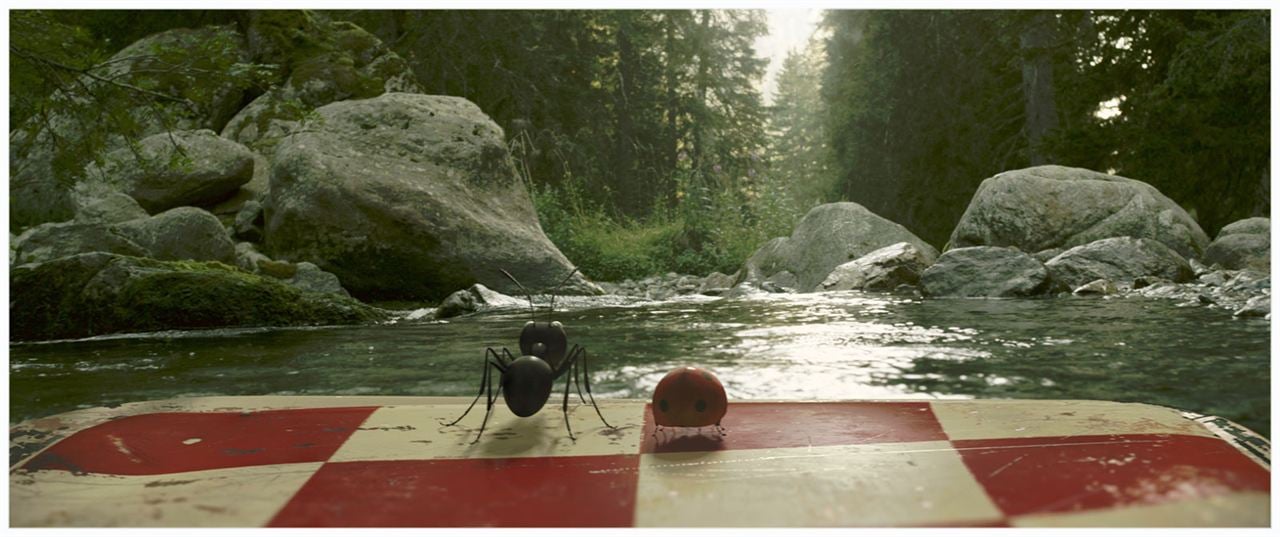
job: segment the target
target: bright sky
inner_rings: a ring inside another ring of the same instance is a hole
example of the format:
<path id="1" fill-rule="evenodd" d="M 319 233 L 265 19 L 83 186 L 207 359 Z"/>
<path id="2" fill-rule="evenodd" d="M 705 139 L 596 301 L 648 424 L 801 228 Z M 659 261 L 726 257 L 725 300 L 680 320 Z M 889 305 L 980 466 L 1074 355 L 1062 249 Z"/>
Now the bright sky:
<path id="1" fill-rule="evenodd" d="M 790 50 L 804 47 L 821 17 L 823 9 L 771 9 L 766 11 L 768 20 L 769 34 L 758 39 L 755 43 L 757 55 L 770 60 L 762 85 L 762 93 L 766 104 L 771 104 L 776 86 L 776 80 L 784 59 Z"/>

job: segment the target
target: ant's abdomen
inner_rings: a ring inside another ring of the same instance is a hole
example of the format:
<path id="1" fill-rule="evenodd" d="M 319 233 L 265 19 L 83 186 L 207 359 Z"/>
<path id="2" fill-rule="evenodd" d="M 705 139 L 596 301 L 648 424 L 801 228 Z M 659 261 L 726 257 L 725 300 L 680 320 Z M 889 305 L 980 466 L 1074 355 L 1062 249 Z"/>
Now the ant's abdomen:
<path id="1" fill-rule="evenodd" d="M 531 416 L 539 411 L 549 398 L 553 382 L 553 372 L 550 366 L 543 360 L 534 356 L 522 356 L 509 364 L 501 379 L 503 396 L 507 406 L 516 415 L 522 417 Z"/>

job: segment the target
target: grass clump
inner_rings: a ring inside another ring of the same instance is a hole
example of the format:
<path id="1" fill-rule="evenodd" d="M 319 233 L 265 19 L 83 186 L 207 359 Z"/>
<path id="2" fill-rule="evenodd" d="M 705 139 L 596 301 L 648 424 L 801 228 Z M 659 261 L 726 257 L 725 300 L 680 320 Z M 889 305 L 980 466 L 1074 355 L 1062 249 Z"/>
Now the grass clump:
<path id="1" fill-rule="evenodd" d="M 557 187 L 534 185 L 531 189 L 543 229 L 560 250 L 591 279 L 602 281 L 634 280 L 670 272 L 704 275 L 713 272 L 734 273 L 759 246 L 773 237 L 789 235 L 801 211 L 784 189 L 761 180 L 754 188 L 727 189 L 704 186 L 712 180 L 684 170 L 673 179 L 677 187 L 677 200 L 673 205 L 659 200 L 647 215 L 641 218 L 630 218 L 608 213 L 599 205 L 589 201 L 582 183 L 570 178 Z"/>

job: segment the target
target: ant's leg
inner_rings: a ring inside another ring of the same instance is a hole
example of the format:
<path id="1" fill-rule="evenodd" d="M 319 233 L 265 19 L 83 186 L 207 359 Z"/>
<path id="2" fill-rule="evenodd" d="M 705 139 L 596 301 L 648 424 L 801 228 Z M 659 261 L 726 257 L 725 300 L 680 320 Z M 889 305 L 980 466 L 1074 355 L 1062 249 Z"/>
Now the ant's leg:
<path id="1" fill-rule="evenodd" d="M 579 396 L 579 398 L 582 404 L 588 403 L 583 395 L 581 384 L 578 379 L 577 372 L 577 364 L 572 358 L 577 352 L 579 348 L 579 345 L 575 344 L 573 348 L 569 353 L 567 358 L 568 362 L 572 364 L 571 369 L 571 374 L 573 378 L 573 382 Z"/>
<path id="2" fill-rule="evenodd" d="M 608 427 L 612 429 L 617 428 L 607 423 L 594 399 L 590 386 L 589 372 L 587 366 L 587 355 L 585 347 L 580 347 L 579 350 L 581 354 L 584 382 L 586 387 L 586 391 L 591 403 L 595 409 L 602 422 Z"/>
<path id="3" fill-rule="evenodd" d="M 490 363 L 488 354 L 492 353 L 495 357 L 497 356 L 493 349 L 486 347 L 486 356 L 482 368 L 482 381 L 477 395 L 468 407 L 460 417 L 452 422 L 449 423 L 445 426 L 451 426 L 457 423 L 464 417 L 465 417 L 478 401 L 482 394 L 483 396 L 488 385 L 489 377 L 488 371 Z"/>
<path id="4" fill-rule="evenodd" d="M 562 406 L 562 412 L 564 416 L 566 428 L 567 431 L 571 440 L 576 441 L 576 438 L 574 437 L 569 423 L 568 408 L 569 395 L 570 393 L 569 389 L 571 378 L 566 377 L 564 394 Z"/>
<path id="5" fill-rule="evenodd" d="M 492 362 L 488 362 L 492 367 L 486 367 L 485 374 L 486 379 L 485 384 L 488 388 L 488 394 L 486 398 L 486 413 L 476 438 L 471 444 L 478 442 L 482 435 L 495 403 L 496 397 L 493 392 L 492 385 L 492 369 L 498 368 L 500 372 L 505 371 L 501 366 Z M 501 395 L 502 386 L 499 382 L 498 395 Z"/>
<path id="6" fill-rule="evenodd" d="M 502 351 L 506 359 L 505 363 L 509 363 L 508 364 L 516 359 L 512 354 L 507 348 L 503 347 Z"/>
<path id="7" fill-rule="evenodd" d="M 583 351 L 576 343 L 560 362 L 554 366 L 553 371 L 556 380 L 567 373 L 571 375 L 572 381 L 578 391 L 579 397 L 583 404 L 587 403 L 586 399 L 582 396 L 581 385 L 576 376 L 576 356 Z"/>

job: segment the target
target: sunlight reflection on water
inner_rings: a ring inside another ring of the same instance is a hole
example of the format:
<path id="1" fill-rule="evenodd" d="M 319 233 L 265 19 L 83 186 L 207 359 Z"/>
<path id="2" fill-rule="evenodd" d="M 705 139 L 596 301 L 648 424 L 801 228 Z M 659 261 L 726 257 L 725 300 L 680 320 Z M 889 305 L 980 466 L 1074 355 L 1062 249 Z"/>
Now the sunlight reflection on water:
<path id="1" fill-rule="evenodd" d="M 1269 322 L 1231 318 L 1230 313 L 1146 299 L 926 300 L 852 292 L 724 298 L 693 296 L 663 302 L 562 296 L 555 314 L 538 313 L 540 319 L 562 320 L 571 342 L 587 347 L 594 392 L 605 397 L 648 398 L 654 386 L 673 367 L 696 364 L 716 372 L 733 399 L 807 399 L 1001 397 L 1142 401 L 1228 417 L 1262 432 L 1269 431 Z M 406 320 L 380 326 L 173 332 L 10 347 L 11 421 L 77 408 L 191 394 L 298 394 L 475 395 L 485 346 L 516 348 L 517 335 L 530 312 L 523 308 L 432 322 Z"/>

